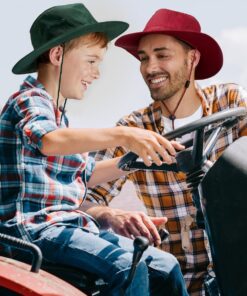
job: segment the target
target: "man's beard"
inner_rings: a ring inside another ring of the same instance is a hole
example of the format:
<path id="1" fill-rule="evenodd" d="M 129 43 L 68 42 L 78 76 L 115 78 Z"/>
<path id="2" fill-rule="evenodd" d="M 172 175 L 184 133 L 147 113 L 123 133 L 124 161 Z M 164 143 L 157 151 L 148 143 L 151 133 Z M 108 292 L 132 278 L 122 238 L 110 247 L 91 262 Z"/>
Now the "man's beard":
<path id="1" fill-rule="evenodd" d="M 153 89 L 149 88 L 150 90 L 151 96 L 154 101 L 160 101 L 169 99 L 182 89 L 185 87 L 185 82 L 189 79 L 188 74 L 187 63 L 185 63 L 183 68 L 180 70 L 174 73 L 172 77 L 169 73 L 165 73 L 167 77 L 168 84 L 166 87 L 162 87 L 158 89 Z M 160 73 L 153 75 L 154 77 L 157 75 L 164 74 L 164 73 Z"/>

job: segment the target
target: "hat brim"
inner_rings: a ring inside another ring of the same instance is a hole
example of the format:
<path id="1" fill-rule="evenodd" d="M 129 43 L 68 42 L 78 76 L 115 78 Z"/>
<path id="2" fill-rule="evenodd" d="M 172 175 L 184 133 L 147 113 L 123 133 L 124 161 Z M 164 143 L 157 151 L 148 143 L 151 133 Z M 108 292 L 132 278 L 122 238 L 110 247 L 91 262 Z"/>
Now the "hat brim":
<path id="1" fill-rule="evenodd" d="M 172 36 L 189 44 L 200 52 L 201 56 L 195 72 L 195 79 L 204 79 L 209 78 L 218 73 L 221 68 L 223 64 L 223 54 L 221 49 L 217 42 L 213 38 L 206 34 L 202 33 L 178 31 L 161 31 L 143 32 L 133 33 L 125 35 L 117 39 L 115 43 L 116 46 L 123 48 L 138 59 L 139 59 L 137 52 L 140 39 L 146 35 L 151 34 L 163 34 Z"/>
<path id="2" fill-rule="evenodd" d="M 11 71 L 15 74 L 25 74 L 35 72 L 37 71 L 37 58 L 51 48 L 58 45 L 89 33 L 100 32 L 105 33 L 109 41 L 110 41 L 117 37 L 125 31 L 129 26 L 127 23 L 119 21 L 109 21 L 105 22 L 101 22 L 84 26 L 80 26 L 62 35 L 58 36 L 50 41 L 44 44 L 40 47 L 34 50 L 25 56 L 15 64 Z"/>

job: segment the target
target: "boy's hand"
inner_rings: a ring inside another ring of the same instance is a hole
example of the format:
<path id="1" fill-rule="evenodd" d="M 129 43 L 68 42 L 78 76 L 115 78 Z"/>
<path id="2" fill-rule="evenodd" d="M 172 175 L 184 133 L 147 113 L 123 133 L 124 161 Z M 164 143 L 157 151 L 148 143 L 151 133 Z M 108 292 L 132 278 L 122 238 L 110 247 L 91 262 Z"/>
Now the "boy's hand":
<path id="1" fill-rule="evenodd" d="M 173 162 L 171 157 L 176 155 L 175 149 L 179 150 L 183 150 L 185 147 L 177 142 L 175 141 L 170 141 L 166 139 L 162 136 L 157 133 L 143 129 L 139 128 L 131 127 L 118 127 L 123 129 L 123 134 L 124 146 L 141 157 L 146 165 L 149 166 L 154 162 L 157 166 L 162 164 L 160 157 L 164 160 L 163 161 L 169 164 Z"/>

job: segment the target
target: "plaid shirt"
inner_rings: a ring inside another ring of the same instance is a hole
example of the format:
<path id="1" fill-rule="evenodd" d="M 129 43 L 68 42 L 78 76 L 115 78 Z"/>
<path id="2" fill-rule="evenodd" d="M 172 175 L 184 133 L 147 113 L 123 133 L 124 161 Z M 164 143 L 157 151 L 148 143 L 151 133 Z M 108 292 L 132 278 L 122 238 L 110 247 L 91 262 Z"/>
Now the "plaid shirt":
<path id="1" fill-rule="evenodd" d="M 40 149 L 42 144 L 41 139 L 44 135 L 61 127 L 66 127 L 67 117 L 65 116 L 64 122 L 60 124 L 61 112 L 55 106 L 52 99 L 41 84 L 29 75 L 20 88 L 8 101 L 2 111 L 0 118 L 0 157 L 1 161 L 0 172 L 0 221 L 1 231 L 31 241 L 37 238 L 40 232 L 51 225 L 73 225 L 84 228 L 88 231 L 98 232 L 95 222 L 89 216 L 78 210 L 86 194 L 86 184 L 91 175 L 94 165 L 94 159 L 79 154 L 63 156 L 45 156 L 41 154 Z"/>
<path id="2" fill-rule="evenodd" d="M 181 173 L 139 170 L 132 173 L 115 181 L 98 186 L 92 190 L 88 191 L 87 199 L 101 203 L 108 202 L 120 192 L 123 185 L 127 180 L 131 180 L 134 184 L 139 199 L 142 200 L 149 216 L 165 216 L 169 218 L 166 227 L 170 233 L 169 240 L 161 246 L 162 249 L 175 255 L 179 261 L 183 272 L 190 295 L 205 295 L 202 286 L 207 270 L 211 265 L 207 239 L 203 230 L 198 228 L 195 222 L 191 224 L 188 231 L 189 243 L 186 250 L 182 247 L 183 241 L 181 232 L 186 223 L 187 219 L 195 214 L 195 209 L 190 191 L 187 187 L 185 180 L 185 174 Z M 213 113 L 235 107 L 243 106 L 247 108 L 247 92 L 242 88 L 234 84 L 222 84 L 220 85 L 213 85 L 204 89 L 200 89 L 197 85 L 197 91 L 201 99 L 203 110 L 203 116 L 209 115 Z M 132 126 L 154 131 L 165 136 L 166 130 L 161 112 L 160 104 L 155 102 L 148 107 L 132 113 L 119 121 L 116 125 Z M 224 133 L 219 139 L 211 156 L 211 160 L 216 160 L 227 146 L 240 136 L 240 132 L 247 126 L 246 120 L 242 122 L 232 129 Z M 95 154 L 96 161 L 123 155 L 126 151 L 122 148 L 118 147 L 119 148 L 100 151 Z"/>

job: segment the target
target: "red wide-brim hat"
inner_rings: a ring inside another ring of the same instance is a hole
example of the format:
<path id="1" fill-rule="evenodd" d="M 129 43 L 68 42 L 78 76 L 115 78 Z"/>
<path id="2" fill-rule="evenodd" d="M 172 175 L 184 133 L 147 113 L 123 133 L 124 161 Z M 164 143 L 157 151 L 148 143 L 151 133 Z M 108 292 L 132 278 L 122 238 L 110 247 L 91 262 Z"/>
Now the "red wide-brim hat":
<path id="1" fill-rule="evenodd" d="M 123 48 L 134 56 L 139 59 L 137 52 L 140 39 L 144 36 L 150 34 L 164 34 L 172 36 L 183 41 L 199 51 L 201 55 L 199 63 L 196 68 L 195 75 L 195 79 L 204 79 L 209 78 L 216 74 L 221 68 L 223 64 L 223 53 L 218 43 L 210 36 L 201 32 L 201 28 L 199 22 L 193 16 L 183 13 L 166 9 L 160 9 L 151 17 L 143 31 L 129 34 L 127 34 L 117 39 L 115 45 Z"/>

